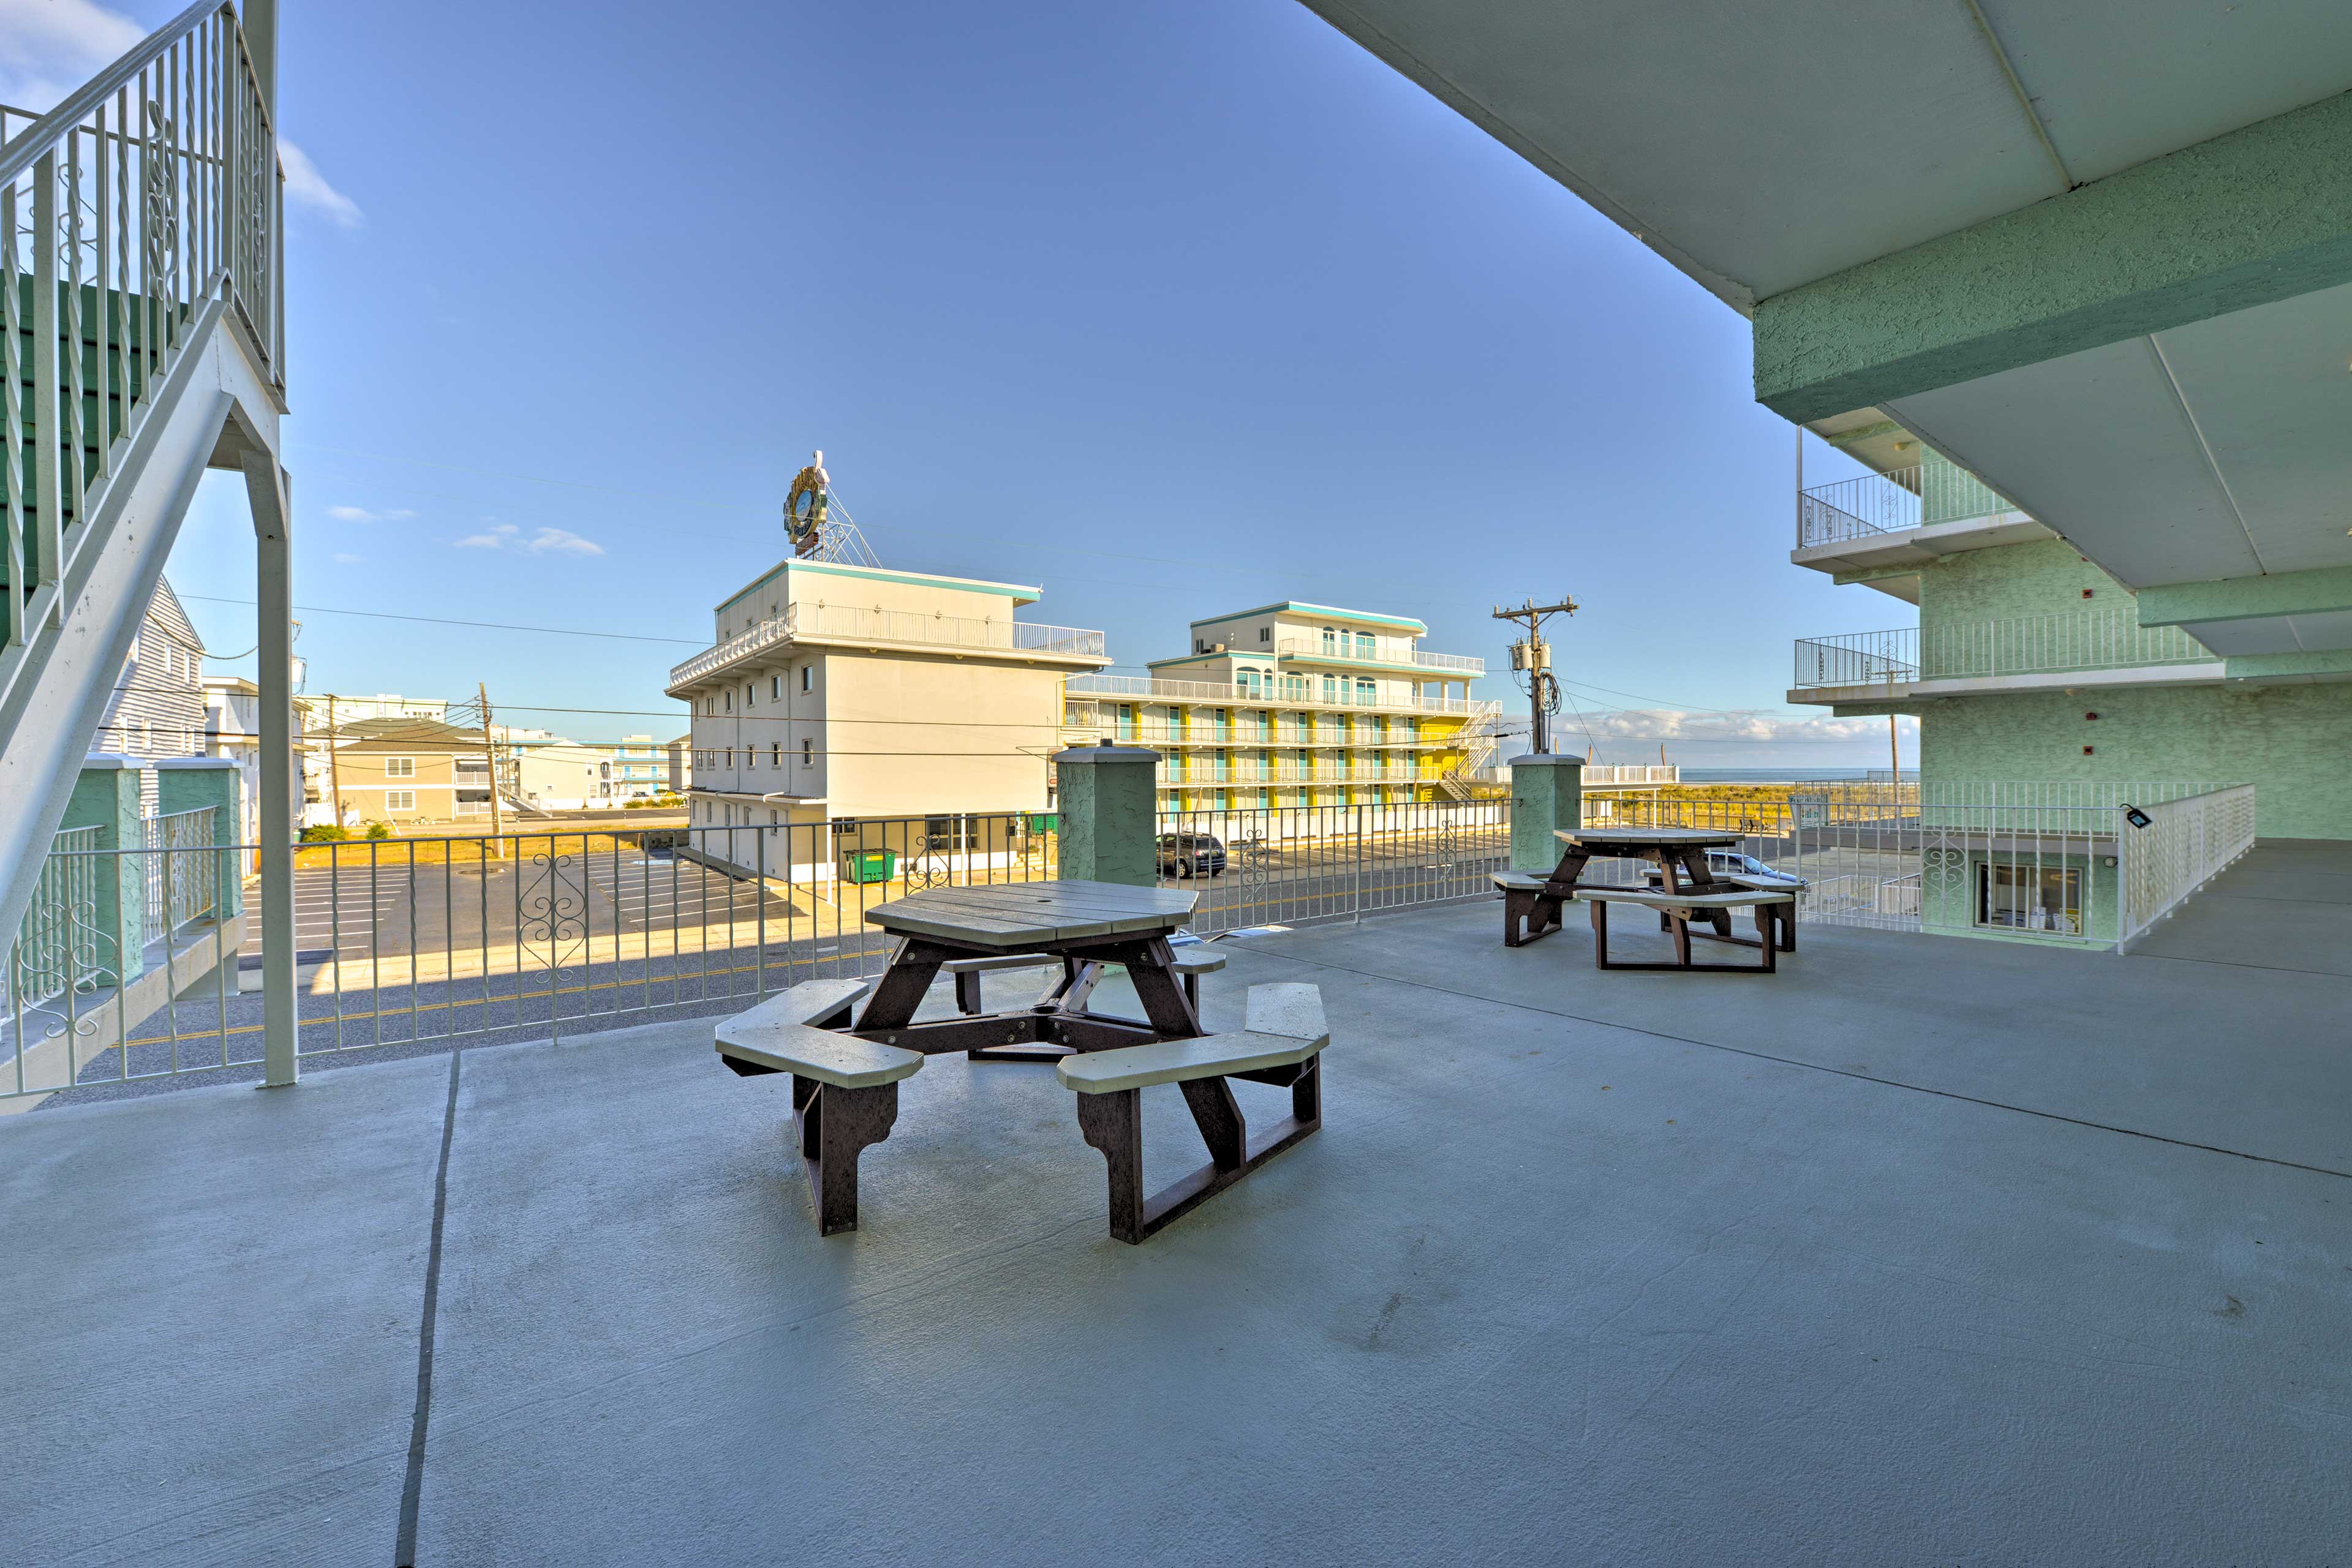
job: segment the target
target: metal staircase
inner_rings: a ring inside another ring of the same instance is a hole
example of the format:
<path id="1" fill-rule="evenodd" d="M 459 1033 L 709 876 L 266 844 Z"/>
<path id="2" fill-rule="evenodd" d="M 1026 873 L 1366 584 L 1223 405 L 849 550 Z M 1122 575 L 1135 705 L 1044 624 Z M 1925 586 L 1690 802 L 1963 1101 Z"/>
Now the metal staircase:
<path id="1" fill-rule="evenodd" d="M 10 438 L 0 445 L 0 502 L 5 536 L 0 603 L 0 932 L 14 932 L 30 897 L 79 769 L 202 474 L 210 467 L 245 473 L 259 538 L 264 845 L 290 840 L 286 488 L 277 452 L 283 411 L 282 201 L 275 131 L 275 0 L 249 0 L 247 23 L 231 4 L 199 0 L 0 147 L 0 399 Z M 272 923 L 272 858 L 265 853 L 264 921 Z M 285 929 L 291 932 L 290 872 L 283 872 Z"/>

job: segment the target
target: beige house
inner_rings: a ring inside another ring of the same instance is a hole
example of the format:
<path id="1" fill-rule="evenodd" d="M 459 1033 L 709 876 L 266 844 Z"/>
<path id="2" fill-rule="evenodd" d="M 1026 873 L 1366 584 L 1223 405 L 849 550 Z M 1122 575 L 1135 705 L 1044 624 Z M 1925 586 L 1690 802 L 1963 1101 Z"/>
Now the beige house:
<path id="1" fill-rule="evenodd" d="M 383 717 L 341 725 L 333 734 L 328 786 L 335 797 L 337 818 L 348 826 L 378 821 L 394 825 L 472 822 L 489 816 L 491 780 L 488 752 L 481 734 L 424 717 Z"/>
<path id="2" fill-rule="evenodd" d="M 1048 756 L 1060 744 L 1066 678 L 1098 670 L 1108 662 L 1102 632 L 1015 620 L 1014 612 L 1040 597 L 1034 587 L 796 558 L 779 564 L 718 606 L 715 646 L 672 669 L 667 690 L 691 705 L 689 812 L 692 827 L 780 829 L 797 825 L 1042 811 L 1048 805 Z M 831 858 L 820 847 L 779 841 L 767 847 L 768 860 Z"/>

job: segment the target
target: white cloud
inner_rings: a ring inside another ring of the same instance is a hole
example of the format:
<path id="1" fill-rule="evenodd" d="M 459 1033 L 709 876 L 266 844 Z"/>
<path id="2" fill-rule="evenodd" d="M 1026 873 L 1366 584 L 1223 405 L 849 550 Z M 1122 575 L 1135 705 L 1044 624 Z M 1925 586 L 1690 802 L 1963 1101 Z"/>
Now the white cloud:
<path id="1" fill-rule="evenodd" d="M 145 37 L 146 30 L 129 18 L 86 0 L 0 0 L 0 96 L 15 107 L 43 110 Z"/>
<path id="2" fill-rule="evenodd" d="M 520 527 L 507 523 L 495 523 L 486 531 L 457 540 L 453 543 L 459 548 L 499 549 L 511 548 L 534 553 L 557 552 L 599 557 L 606 553 L 600 544 L 562 528 L 540 526 L 530 538 L 523 537 Z"/>
<path id="3" fill-rule="evenodd" d="M 526 547 L 534 552 L 553 551 L 584 555 L 600 556 L 605 553 L 602 546 L 579 535 L 559 528 L 541 527 Z"/>
<path id="4" fill-rule="evenodd" d="M 326 516 L 338 521 L 362 523 L 385 521 L 396 521 L 413 519 L 416 514 L 413 510 L 400 509 L 374 511 L 361 507 L 345 504 L 331 506 L 326 509 Z"/>
<path id="5" fill-rule="evenodd" d="M 345 552 L 335 552 L 331 558 L 336 563 L 348 564 L 354 564 L 362 563 L 363 558 L 356 554 Z"/>
<path id="6" fill-rule="evenodd" d="M 357 229 L 365 220 L 358 205 L 329 183 L 303 150 L 288 138 L 279 137 L 279 155 L 285 176 L 285 195 L 289 202 L 310 208 L 343 229 Z"/>
<path id="7" fill-rule="evenodd" d="M 1565 708 L 1552 721 L 1554 733 L 1563 743 L 1590 737 L 1610 761 L 1623 748 L 1610 742 L 1731 743 L 1744 747 L 1756 744 L 1815 744 L 1832 742 L 1884 745 L 1886 731 L 1885 717 L 1790 716 L 1753 710 L 1726 711 L 1662 708 L 1637 710 L 1601 710 L 1588 705 L 1579 712 Z M 1901 715 L 1897 729 L 1906 739 L 1916 738 L 1916 719 Z M 1506 730 L 1524 734 L 1527 721 L 1505 719 Z"/>

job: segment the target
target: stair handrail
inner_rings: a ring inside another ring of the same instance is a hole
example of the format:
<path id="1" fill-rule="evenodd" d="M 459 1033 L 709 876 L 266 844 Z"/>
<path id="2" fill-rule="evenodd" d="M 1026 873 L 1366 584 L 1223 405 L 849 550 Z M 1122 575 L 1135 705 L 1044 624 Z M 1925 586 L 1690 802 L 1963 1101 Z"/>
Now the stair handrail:
<path id="1" fill-rule="evenodd" d="M 25 172 L 42 150 L 53 148 L 64 130 L 76 128 L 110 96 L 127 84 L 134 75 L 194 29 L 196 24 L 224 11 L 236 21 L 233 0 L 198 0 L 133 47 L 110 67 L 68 96 L 15 138 L 0 145 L 0 184 Z M 240 23 L 235 35 L 248 75 L 252 69 Z M 273 131 L 266 100 L 257 100 L 264 127 Z"/>

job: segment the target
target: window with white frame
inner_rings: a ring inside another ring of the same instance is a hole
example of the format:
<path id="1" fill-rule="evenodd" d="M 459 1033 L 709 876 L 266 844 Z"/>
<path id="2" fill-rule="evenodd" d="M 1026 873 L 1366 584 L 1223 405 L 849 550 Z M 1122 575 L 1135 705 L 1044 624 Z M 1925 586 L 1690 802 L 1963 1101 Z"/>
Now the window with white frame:
<path id="1" fill-rule="evenodd" d="M 383 773 L 386 778 L 412 778 L 415 776 L 415 758 L 405 756 L 388 756 L 383 759 Z"/>
<path id="2" fill-rule="evenodd" d="M 814 756 L 814 743 L 812 739 L 804 739 L 802 742 L 802 762 L 803 766 L 813 765 Z"/>
<path id="3" fill-rule="evenodd" d="M 782 690 L 782 678 L 780 674 L 772 674 L 771 679 L 772 690 L 772 700 L 781 700 Z"/>
<path id="4" fill-rule="evenodd" d="M 385 795 L 385 807 L 388 812 L 413 812 L 415 808 L 415 793 L 412 790 L 387 790 Z"/>
<path id="5" fill-rule="evenodd" d="M 800 690 L 803 693 L 813 692 L 814 664 L 809 664 L 800 667 Z"/>
<path id="6" fill-rule="evenodd" d="M 777 768 L 782 767 L 781 742 L 772 743 L 772 766 Z"/>

